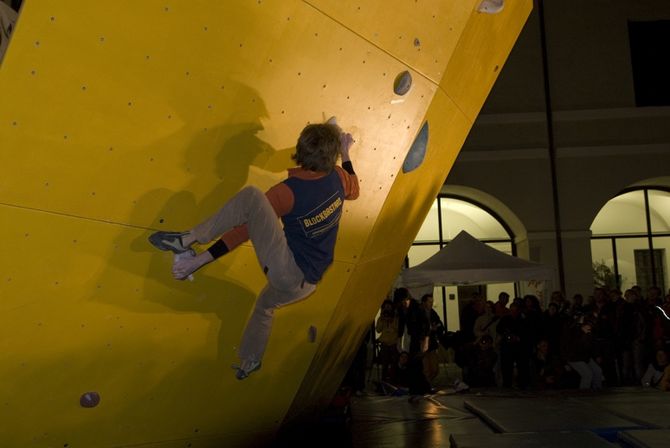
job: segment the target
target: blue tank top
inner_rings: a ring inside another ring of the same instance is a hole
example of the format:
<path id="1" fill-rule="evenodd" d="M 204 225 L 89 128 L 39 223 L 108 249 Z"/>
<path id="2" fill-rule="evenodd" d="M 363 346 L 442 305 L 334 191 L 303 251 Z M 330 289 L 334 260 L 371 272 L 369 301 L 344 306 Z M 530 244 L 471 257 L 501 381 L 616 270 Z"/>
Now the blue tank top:
<path id="1" fill-rule="evenodd" d="M 332 264 L 338 228 L 344 201 L 344 188 L 337 171 L 333 171 L 322 178 L 309 180 L 292 177 L 287 178 L 284 182 L 292 191 L 294 196 L 294 206 L 290 213 L 283 216 L 284 232 L 297 265 L 304 273 L 306 281 L 315 284 L 321 279 L 326 269 Z"/>

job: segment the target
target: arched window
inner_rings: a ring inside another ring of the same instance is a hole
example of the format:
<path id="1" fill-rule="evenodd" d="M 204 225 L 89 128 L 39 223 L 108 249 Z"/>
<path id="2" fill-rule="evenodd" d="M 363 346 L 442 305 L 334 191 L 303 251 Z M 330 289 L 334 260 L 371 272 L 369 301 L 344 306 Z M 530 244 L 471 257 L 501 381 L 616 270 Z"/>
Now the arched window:
<path id="1" fill-rule="evenodd" d="M 461 230 L 465 230 L 474 237 L 494 248 L 510 255 L 516 255 L 513 233 L 503 220 L 488 208 L 467 198 L 451 195 L 440 195 L 433 204 L 408 254 L 408 267 L 413 267 L 421 263 L 447 245 Z M 450 331 L 459 330 L 459 302 L 469 299 L 476 293 L 485 299 L 496 301 L 499 293 L 504 291 L 514 297 L 514 283 L 488 285 L 439 287 L 434 289 L 434 307 Z"/>
<path id="2" fill-rule="evenodd" d="M 638 284 L 645 293 L 650 286 L 658 286 L 664 292 L 668 284 L 667 250 L 670 250 L 670 189 L 660 188 L 640 188 L 625 191 L 607 202 L 595 218 L 591 226 L 592 238 L 591 243 L 592 259 L 594 270 L 594 282 L 598 285 L 606 285 L 624 290 Z"/>

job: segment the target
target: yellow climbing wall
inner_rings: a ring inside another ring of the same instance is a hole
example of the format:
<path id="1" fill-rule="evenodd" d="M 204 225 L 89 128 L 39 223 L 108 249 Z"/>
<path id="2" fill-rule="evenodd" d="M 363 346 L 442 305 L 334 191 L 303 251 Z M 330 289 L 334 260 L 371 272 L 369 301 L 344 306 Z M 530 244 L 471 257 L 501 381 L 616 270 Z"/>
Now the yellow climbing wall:
<path id="1" fill-rule="evenodd" d="M 363 333 L 398 272 L 400 264 L 530 10 L 532 0 L 511 0 L 498 15 L 479 14 L 476 0 L 448 1 L 149 0 L 111 2 L 26 0 L 0 72 L 0 218 L 3 250 L 0 259 L 0 446 L 120 447 L 124 446 L 191 447 L 243 446 L 272 437 L 282 422 L 323 406 L 337 387 Z M 307 122 L 321 121 L 334 114 L 357 141 L 351 155 L 361 181 L 361 199 L 346 204 L 334 263 L 313 297 L 279 311 L 262 370 L 241 383 L 234 379 L 235 348 L 264 279 L 249 243 L 197 273 L 193 282 L 177 282 L 170 278 L 171 255 L 153 250 L 145 239 L 154 229 L 183 230 L 208 216 L 245 184 L 267 188 L 284 177 L 298 133 Z M 425 162 L 416 170 L 405 174 L 400 168 L 414 137 L 427 119 L 431 129 Z M 415 80 L 405 96 L 393 94 L 393 80 L 407 69 Z M 101 401 L 92 409 L 80 406 L 80 396 L 96 391 Z M 316 341 L 309 340 L 310 327 L 316 327 Z"/>

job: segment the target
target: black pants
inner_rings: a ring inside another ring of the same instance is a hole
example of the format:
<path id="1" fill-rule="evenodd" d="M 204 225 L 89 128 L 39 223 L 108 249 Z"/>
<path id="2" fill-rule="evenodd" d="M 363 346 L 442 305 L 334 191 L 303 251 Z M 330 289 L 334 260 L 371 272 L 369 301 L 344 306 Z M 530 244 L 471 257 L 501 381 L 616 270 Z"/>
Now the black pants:
<path id="1" fill-rule="evenodd" d="M 530 357 L 527 349 L 521 343 L 504 343 L 501 347 L 501 357 L 500 361 L 503 380 L 503 387 L 512 387 L 514 383 L 514 365 L 516 364 L 518 376 L 517 379 L 517 385 L 521 388 L 525 388 L 529 385 L 530 369 L 529 363 Z"/>
<path id="2" fill-rule="evenodd" d="M 417 395 L 426 394 L 430 392 L 431 387 L 424 374 L 423 367 L 423 355 L 421 352 L 421 343 L 423 338 L 412 335 L 410 340 L 409 355 L 410 359 L 409 364 L 409 392 L 413 395 Z"/>

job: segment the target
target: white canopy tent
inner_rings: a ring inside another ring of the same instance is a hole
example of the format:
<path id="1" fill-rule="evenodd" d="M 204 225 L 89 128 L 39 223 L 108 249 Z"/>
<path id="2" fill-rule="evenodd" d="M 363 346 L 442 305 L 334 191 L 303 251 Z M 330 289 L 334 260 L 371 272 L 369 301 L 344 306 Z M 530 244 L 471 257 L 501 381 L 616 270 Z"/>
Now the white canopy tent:
<path id="1" fill-rule="evenodd" d="M 407 287 L 413 296 L 418 299 L 424 294 L 434 292 L 434 288 L 442 286 L 474 285 L 533 281 L 543 285 L 543 281 L 552 279 L 554 274 L 553 269 L 547 266 L 508 255 L 484 244 L 462 230 L 448 245 L 422 263 L 403 271 L 399 277 L 397 285 Z M 448 302 L 444 296 L 442 306 L 443 316 L 450 331 L 457 331 L 460 327 L 460 317 L 459 301 L 452 300 L 452 293 Z M 528 285 L 522 285 L 520 289 L 524 290 Z"/>
<path id="2" fill-rule="evenodd" d="M 404 286 L 413 289 L 438 286 L 501 283 L 531 280 L 547 280 L 553 278 L 553 270 L 547 266 L 508 255 L 490 247 L 474 238 L 465 231 L 461 231 L 447 246 L 421 264 L 403 271 L 400 283 Z"/>

